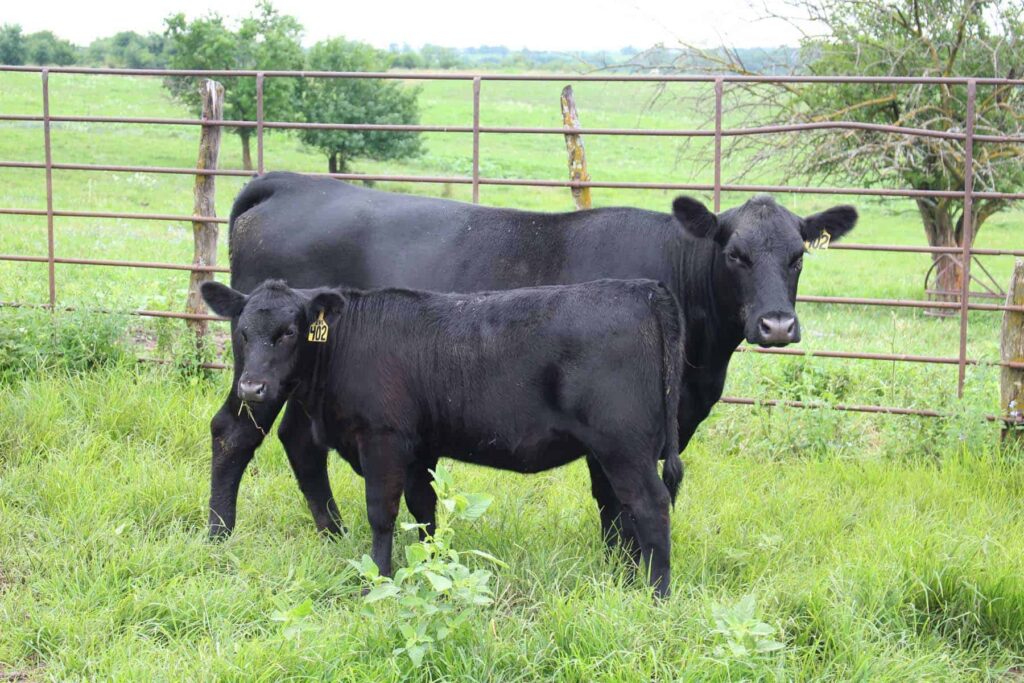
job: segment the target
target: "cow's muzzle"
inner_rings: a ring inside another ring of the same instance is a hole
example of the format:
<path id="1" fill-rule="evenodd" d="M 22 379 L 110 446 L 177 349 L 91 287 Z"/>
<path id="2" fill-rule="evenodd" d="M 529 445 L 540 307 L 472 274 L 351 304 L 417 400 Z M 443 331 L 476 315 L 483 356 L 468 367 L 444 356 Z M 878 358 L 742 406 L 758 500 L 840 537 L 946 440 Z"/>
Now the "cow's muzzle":
<path id="1" fill-rule="evenodd" d="M 800 333 L 798 321 L 794 315 L 774 313 L 760 317 L 758 321 L 755 337 L 750 341 L 763 347 L 782 346 L 800 341 Z"/>

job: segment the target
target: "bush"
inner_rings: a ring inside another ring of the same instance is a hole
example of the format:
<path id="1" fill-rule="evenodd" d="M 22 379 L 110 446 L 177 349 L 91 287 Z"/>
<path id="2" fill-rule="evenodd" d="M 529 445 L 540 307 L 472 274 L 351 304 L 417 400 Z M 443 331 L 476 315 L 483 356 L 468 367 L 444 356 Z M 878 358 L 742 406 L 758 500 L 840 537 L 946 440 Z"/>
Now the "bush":
<path id="1" fill-rule="evenodd" d="M 53 312 L 25 309 L 15 309 L 4 314 L 4 323 L 0 328 L 0 383 L 7 384 L 28 376 L 51 372 L 76 373 L 109 367 L 131 361 L 133 357 L 124 339 L 125 320 L 121 316 L 83 312 Z"/>

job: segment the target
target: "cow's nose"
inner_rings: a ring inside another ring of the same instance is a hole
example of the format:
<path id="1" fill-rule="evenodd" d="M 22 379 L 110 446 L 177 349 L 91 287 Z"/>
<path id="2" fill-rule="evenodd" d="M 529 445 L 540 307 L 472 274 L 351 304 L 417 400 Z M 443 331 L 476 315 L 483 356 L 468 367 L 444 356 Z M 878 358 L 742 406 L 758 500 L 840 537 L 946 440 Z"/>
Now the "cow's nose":
<path id="1" fill-rule="evenodd" d="M 237 393 L 239 398 L 244 401 L 259 402 L 264 400 L 266 393 L 266 382 L 257 382 L 245 380 L 241 380 L 238 384 L 238 388 Z"/>
<path id="2" fill-rule="evenodd" d="M 770 345 L 776 345 L 787 344 L 799 341 L 795 316 L 775 314 L 761 317 L 758 328 L 761 339 L 759 343 Z"/>

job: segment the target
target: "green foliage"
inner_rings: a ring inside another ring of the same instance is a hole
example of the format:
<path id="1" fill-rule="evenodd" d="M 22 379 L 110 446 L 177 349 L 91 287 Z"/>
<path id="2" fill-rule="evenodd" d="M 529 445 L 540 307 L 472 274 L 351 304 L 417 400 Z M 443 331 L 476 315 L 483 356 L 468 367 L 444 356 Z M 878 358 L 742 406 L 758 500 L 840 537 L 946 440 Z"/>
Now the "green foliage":
<path id="1" fill-rule="evenodd" d="M 4 313 L 4 324 L 0 326 L 0 385 L 42 373 L 77 373 L 110 367 L 132 361 L 132 351 L 123 338 L 125 323 L 121 316 L 80 312 L 58 312 L 54 314 L 44 311 L 25 309 L 6 309 Z"/>
<path id="2" fill-rule="evenodd" d="M 810 0 L 804 3 L 828 28 L 827 35 L 802 42 L 802 57 L 812 75 L 913 76 L 1000 78 L 1019 76 L 1024 68 L 1024 43 L 1018 38 L 1024 30 L 1024 7 L 1017 0 L 910 0 L 849 3 L 842 0 Z M 840 135 L 830 131 L 809 137 L 813 144 L 796 147 L 805 162 L 798 172 L 816 179 L 840 177 L 859 184 L 906 187 L 923 190 L 963 191 L 965 182 L 964 141 L 902 136 L 866 131 Z M 848 120 L 942 131 L 962 131 L 966 128 L 967 86 L 909 86 L 897 84 L 821 83 L 793 90 L 784 108 L 791 118 L 803 121 Z M 1024 146 L 975 145 L 975 191 L 1015 192 L 1024 184 Z M 1024 129 L 1019 112 L 1024 105 L 1024 90 L 1015 86 L 979 86 L 976 111 L 977 134 L 1019 135 Z M 931 244 L 949 245 L 962 243 L 962 200 L 938 198 L 918 201 Z M 1007 206 L 1006 200 L 975 200 L 976 229 L 991 215 Z"/>
<path id="3" fill-rule="evenodd" d="M 133 31 L 123 31 L 111 36 L 94 40 L 86 49 L 84 60 L 93 65 L 106 67 L 139 69 L 150 68 L 163 68 L 167 66 L 167 57 L 165 53 L 165 36 L 156 33 L 142 34 Z"/>
<path id="4" fill-rule="evenodd" d="M 25 37 L 22 33 L 22 29 L 20 25 L 16 24 L 9 24 L 5 23 L 0 28 L 0 64 L 11 65 L 21 65 L 25 63 L 26 55 Z"/>
<path id="5" fill-rule="evenodd" d="M 220 15 L 212 13 L 188 22 L 184 14 L 173 15 L 166 20 L 165 38 L 168 44 L 168 67 L 176 69 L 236 70 L 300 70 L 303 65 L 303 53 L 299 40 L 303 28 L 293 16 L 279 14 L 269 1 L 257 3 L 257 13 L 240 21 L 236 30 L 232 30 Z M 295 79 L 267 78 L 264 82 L 264 119 L 269 120 L 293 120 L 296 114 L 297 84 Z M 225 79 L 225 118 L 255 121 L 257 113 L 256 83 L 254 78 Z M 167 78 L 165 84 L 172 95 L 197 112 L 201 110 L 201 90 L 196 78 Z M 252 168 L 249 140 L 256 133 L 254 128 L 236 128 L 235 132 L 242 138 L 245 167 Z"/>
<path id="6" fill-rule="evenodd" d="M 68 40 L 59 38 L 50 31 L 41 31 L 36 33 L 26 35 L 24 40 L 26 56 L 26 62 L 35 65 L 55 65 L 62 66 L 76 63 L 78 51 Z"/>
<path id="7" fill-rule="evenodd" d="M 374 79 L 338 79 L 310 79 L 302 88 L 301 107 L 305 120 L 311 122 L 397 124 L 415 124 L 419 122 L 418 98 L 419 89 L 404 86 L 397 82 Z M 300 131 L 300 139 L 306 144 L 319 149 L 328 157 L 330 172 L 344 172 L 353 158 L 361 157 L 379 160 L 401 159 L 416 156 L 421 152 L 420 135 L 413 132 L 324 130 L 306 129 Z M 385 71 L 388 67 L 388 55 L 366 44 L 336 38 L 317 43 L 310 51 L 308 58 L 309 69 L 317 71 Z"/>
<path id="8" fill-rule="evenodd" d="M 482 516 L 492 502 L 492 497 L 484 494 L 465 494 L 457 492 L 451 474 L 442 466 L 437 466 L 432 485 L 438 496 L 438 512 L 435 534 L 406 547 L 407 566 L 398 569 L 393 578 L 380 575 L 377 566 L 369 556 L 363 555 L 360 561 L 350 560 L 351 564 L 371 587 L 364 599 L 369 604 L 387 600 L 399 605 L 399 629 L 404 643 L 393 651 L 397 655 L 405 654 L 417 668 L 436 645 L 457 634 L 466 622 L 468 610 L 489 605 L 494 601 L 489 584 L 491 572 L 481 569 L 473 569 L 462 562 L 468 554 L 505 566 L 496 557 L 479 550 L 456 550 L 453 543 L 455 534 L 454 523 L 472 521 Z M 425 529 L 424 525 L 403 523 L 403 529 L 409 531 Z"/>
<path id="9" fill-rule="evenodd" d="M 748 594 L 732 605 L 717 603 L 712 605 L 711 610 L 713 625 L 712 631 L 719 643 L 713 650 L 714 657 L 726 664 L 733 663 L 755 664 L 766 656 L 777 653 L 785 647 L 783 643 L 776 640 L 778 629 L 758 619 L 756 615 L 756 602 L 754 596 Z"/>
<path id="10" fill-rule="evenodd" d="M 276 610 L 270 617 L 272 621 L 280 623 L 281 627 L 281 634 L 284 638 L 297 641 L 301 638 L 302 634 L 316 629 L 309 619 L 314 613 L 312 599 L 308 598 L 299 604 L 288 609 Z"/>
<path id="11" fill-rule="evenodd" d="M 434 45 L 427 43 L 420 49 L 419 54 L 422 61 L 422 67 L 428 69 L 438 69 L 445 70 L 460 67 L 463 63 L 457 51 L 451 48 Z"/>

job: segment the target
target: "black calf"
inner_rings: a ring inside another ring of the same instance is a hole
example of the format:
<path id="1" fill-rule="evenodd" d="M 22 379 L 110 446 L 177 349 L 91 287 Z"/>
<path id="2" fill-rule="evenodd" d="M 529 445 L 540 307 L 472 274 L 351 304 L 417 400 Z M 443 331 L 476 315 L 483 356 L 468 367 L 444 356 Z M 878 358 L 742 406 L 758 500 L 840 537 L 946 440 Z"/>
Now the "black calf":
<path id="1" fill-rule="evenodd" d="M 239 478 L 275 411 L 290 400 L 280 435 L 319 529 L 338 530 L 340 518 L 327 481 L 326 452 L 329 446 L 348 456 L 365 478 L 368 516 L 373 533 L 372 557 L 385 575 L 391 573 L 392 535 L 401 495 L 418 522 L 432 526 L 436 501 L 428 475 L 441 453 L 456 459 L 524 473 L 551 469 L 587 454 L 605 537 L 631 539 L 646 565 L 657 594 L 669 592 L 669 506 L 681 479 L 676 420 L 682 347 L 681 319 L 674 298 L 662 285 L 646 280 L 606 281 L 468 295 L 450 295 L 400 290 L 294 290 L 277 281 L 267 281 L 248 296 L 216 282 L 203 285 L 203 296 L 214 311 L 232 317 L 237 367 L 245 367 L 236 380 L 237 394 L 214 420 L 214 462 L 211 525 L 217 532 L 232 528 Z M 329 329 L 325 343 L 312 342 L 307 331 L 321 315 Z M 251 412 L 248 420 L 222 420 L 222 414 L 237 407 Z M 661 480 L 657 471 L 658 459 L 666 460 Z"/>

